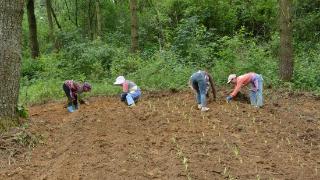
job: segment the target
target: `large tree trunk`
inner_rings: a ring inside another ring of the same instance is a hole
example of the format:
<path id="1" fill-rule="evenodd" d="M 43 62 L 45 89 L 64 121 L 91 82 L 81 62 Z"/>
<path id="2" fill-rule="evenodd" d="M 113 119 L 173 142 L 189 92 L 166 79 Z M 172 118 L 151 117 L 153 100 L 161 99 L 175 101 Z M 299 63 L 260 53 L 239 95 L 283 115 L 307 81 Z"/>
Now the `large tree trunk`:
<path id="1" fill-rule="evenodd" d="M 17 107 L 19 91 L 20 68 L 21 62 L 21 50 L 22 22 L 24 1 L 20 0 L 0 0 L 0 85 L 0 121 L 5 120 L 12 120 L 17 119 Z"/>
<path id="2" fill-rule="evenodd" d="M 292 79 L 293 73 L 293 56 L 292 35 L 292 16 L 291 12 L 292 0 L 281 0 L 279 1 L 280 5 L 280 56 L 280 78 L 285 81 L 289 81 Z"/>
<path id="3" fill-rule="evenodd" d="M 51 0 L 46 0 L 46 5 L 47 15 L 49 27 L 49 33 L 48 31 L 49 37 L 49 38 L 53 43 L 54 37 L 54 28 L 52 16 L 52 7 Z"/>
<path id="4" fill-rule="evenodd" d="M 29 40 L 30 40 L 29 44 L 31 52 L 31 57 L 35 59 L 35 58 L 39 56 L 39 46 L 37 36 L 37 29 L 36 18 L 34 12 L 34 0 L 28 0 L 27 3 L 27 12 L 29 27 Z"/>
<path id="5" fill-rule="evenodd" d="M 130 4 L 131 18 L 131 52 L 135 53 L 137 52 L 139 47 L 138 46 L 138 26 L 137 9 L 137 0 L 130 0 Z"/>

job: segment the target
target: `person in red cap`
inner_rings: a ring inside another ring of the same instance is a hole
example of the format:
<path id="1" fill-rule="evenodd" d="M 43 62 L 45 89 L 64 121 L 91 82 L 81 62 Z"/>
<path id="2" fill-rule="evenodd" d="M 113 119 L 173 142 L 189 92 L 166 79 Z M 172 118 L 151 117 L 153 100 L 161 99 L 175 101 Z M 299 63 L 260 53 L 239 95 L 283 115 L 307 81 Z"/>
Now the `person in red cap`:
<path id="1" fill-rule="evenodd" d="M 91 91 L 91 86 L 89 83 L 85 82 L 82 84 L 76 82 L 72 80 L 66 80 L 63 85 L 63 89 L 68 99 L 68 103 L 67 108 L 69 112 L 74 112 L 74 110 L 78 110 L 79 109 L 78 96 L 80 94 L 83 92 L 87 92 Z"/>
<path id="2" fill-rule="evenodd" d="M 233 91 L 226 99 L 228 103 L 235 97 L 242 87 L 247 85 L 250 84 L 251 84 L 250 94 L 250 99 L 251 105 L 255 106 L 256 107 L 262 107 L 263 105 L 263 79 L 261 75 L 253 72 L 251 72 L 240 76 L 236 76 L 236 74 L 231 74 L 229 75 L 227 83 L 231 83 L 235 85 L 235 87 Z"/>

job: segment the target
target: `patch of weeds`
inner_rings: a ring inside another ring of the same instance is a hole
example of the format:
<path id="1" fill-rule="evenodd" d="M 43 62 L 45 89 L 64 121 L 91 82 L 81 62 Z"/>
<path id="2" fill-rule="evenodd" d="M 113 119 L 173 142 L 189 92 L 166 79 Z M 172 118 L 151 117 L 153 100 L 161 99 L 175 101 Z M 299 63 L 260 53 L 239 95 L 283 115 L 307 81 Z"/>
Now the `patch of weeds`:
<path id="1" fill-rule="evenodd" d="M 20 145 L 25 146 L 23 147 L 33 148 L 42 140 L 42 136 L 36 135 L 29 132 L 24 129 L 20 131 L 13 135 L 13 140 Z"/>
<path id="2" fill-rule="evenodd" d="M 42 136 L 33 133 L 28 130 L 28 124 L 25 124 L 21 126 L 23 127 L 16 128 L 12 128 L 9 130 L 0 134 L 0 152 L 3 154 L 8 156 L 8 164 L 10 165 L 16 161 L 16 156 L 22 154 L 27 154 L 31 150 L 38 144 L 42 142 Z M 24 157 L 28 158 L 27 156 Z"/>
<path id="3" fill-rule="evenodd" d="M 24 118 L 28 118 L 29 115 L 28 110 L 24 105 L 19 104 L 17 108 L 17 110 L 19 117 Z"/>

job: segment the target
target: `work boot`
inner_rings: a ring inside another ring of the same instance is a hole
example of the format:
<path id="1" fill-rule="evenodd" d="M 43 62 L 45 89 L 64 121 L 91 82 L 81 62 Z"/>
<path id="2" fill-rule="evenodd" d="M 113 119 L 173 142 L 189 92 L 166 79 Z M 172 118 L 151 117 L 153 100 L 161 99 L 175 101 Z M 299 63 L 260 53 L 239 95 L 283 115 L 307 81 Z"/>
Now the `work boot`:
<path id="1" fill-rule="evenodd" d="M 136 106 L 134 102 L 133 104 L 127 106 L 130 108 L 132 108 Z"/>
<path id="2" fill-rule="evenodd" d="M 209 108 L 205 107 L 201 107 L 201 111 L 204 112 L 209 110 Z"/>
<path id="3" fill-rule="evenodd" d="M 72 105 L 67 107 L 68 111 L 72 113 L 73 112 L 74 112 L 73 106 Z"/>

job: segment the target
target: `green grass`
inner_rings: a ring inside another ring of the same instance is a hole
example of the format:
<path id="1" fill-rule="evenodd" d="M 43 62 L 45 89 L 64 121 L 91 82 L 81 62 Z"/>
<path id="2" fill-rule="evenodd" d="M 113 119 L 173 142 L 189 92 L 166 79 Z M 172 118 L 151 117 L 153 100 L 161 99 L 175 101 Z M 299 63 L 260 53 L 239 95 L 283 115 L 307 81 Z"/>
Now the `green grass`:
<path id="1" fill-rule="evenodd" d="M 19 103 L 25 105 L 29 105 L 41 103 L 45 103 L 51 100 L 60 100 L 65 98 L 65 94 L 62 88 L 62 87 L 64 80 L 49 80 L 47 81 L 39 80 L 27 86 L 22 86 L 20 90 Z M 120 92 L 121 90 L 120 88 L 113 85 L 110 79 L 105 81 L 97 82 L 88 82 L 92 84 L 92 91 L 88 93 L 83 93 L 82 96 L 85 97 L 95 96 L 108 95 L 114 95 Z"/>

